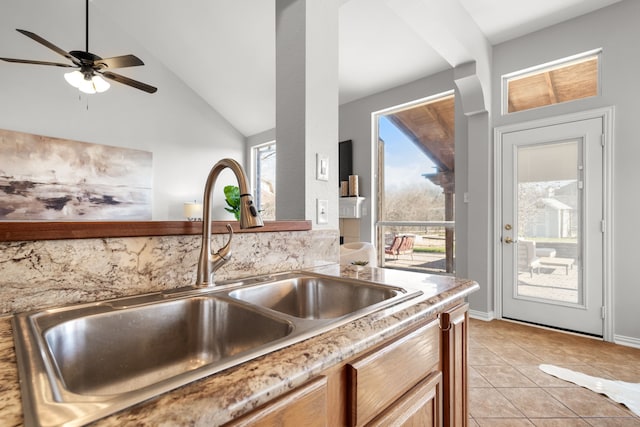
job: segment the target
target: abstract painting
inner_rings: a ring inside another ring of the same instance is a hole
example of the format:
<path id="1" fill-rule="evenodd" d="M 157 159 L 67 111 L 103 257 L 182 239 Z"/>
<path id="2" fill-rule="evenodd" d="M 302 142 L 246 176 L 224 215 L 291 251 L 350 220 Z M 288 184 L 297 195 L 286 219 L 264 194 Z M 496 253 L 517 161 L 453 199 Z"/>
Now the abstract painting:
<path id="1" fill-rule="evenodd" d="M 152 152 L 55 138 L 5 130 L 0 130 L 0 220 L 54 220 L 151 220 L 152 178 Z"/>

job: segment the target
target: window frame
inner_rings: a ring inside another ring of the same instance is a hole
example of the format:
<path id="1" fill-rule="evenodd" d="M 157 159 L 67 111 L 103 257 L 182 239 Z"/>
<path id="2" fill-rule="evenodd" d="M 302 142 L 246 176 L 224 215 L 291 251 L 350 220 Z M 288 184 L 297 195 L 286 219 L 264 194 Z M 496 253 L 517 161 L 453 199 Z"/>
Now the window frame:
<path id="1" fill-rule="evenodd" d="M 262 143 L 251 146 L 251 182 L 252 192 L 255 204 L 258 210 L 262 210 L 261 202 L 262 200 L 262 196 L 260 192 L 259 178 L 258 173 L 259 150 L 260 150 L 271 145 L 275 148 L 273 150 L 277 160 L 277 147 L 276 140 L 272 140 Z M 273 220 L 275 220 L 274 216 Z M 275 180 L 274 183 L 275 186 Z"/>
<path id="2" fill-rule="evenodd" d="M 598 48 L 548 62 L 505 74 L 501 75 L 501 115 L 505 116 L 552 106 L 600 96 L 602 89 L 602 48 Z M 509 107 L 509 82 L 516 78 L 522 78 L 539 74 L 543 72 L 559 69 L 568 66 L 587 60 L 592 57 L 597 57 L 597 79 L 596 77 L 597 90 L 595 95 L 583 98 L 579 98 L 530 108 L 511 112 L 508 111 Z"/>

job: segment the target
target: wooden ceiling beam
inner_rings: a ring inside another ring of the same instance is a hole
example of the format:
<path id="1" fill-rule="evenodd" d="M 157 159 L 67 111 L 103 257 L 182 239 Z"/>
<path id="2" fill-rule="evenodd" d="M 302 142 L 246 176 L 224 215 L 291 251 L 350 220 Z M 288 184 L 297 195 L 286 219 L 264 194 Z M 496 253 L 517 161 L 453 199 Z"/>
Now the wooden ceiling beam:
<path id="1" fill-rule="evenodd" d="M 447 141 L 453 140 L 448 124 L 443 119 L 436 109 L 432 107 L 433 104 L 428 104 L 424 106 L 424 108 L 427 114 L 433 121 L 437 123 L 438 127 L 441 129 L 444 134 Z"/>
<path id="2" fill-rule="evenodd" d="M 559 102 L 560 102 L 557 97 L 556 94 L 556 89 L 553 80 L 553 76 L 551 75 L 551 71 L 548 71 L 544 73 L 544 77 L 547 87 L 551 104 L 555 104 Z"/>

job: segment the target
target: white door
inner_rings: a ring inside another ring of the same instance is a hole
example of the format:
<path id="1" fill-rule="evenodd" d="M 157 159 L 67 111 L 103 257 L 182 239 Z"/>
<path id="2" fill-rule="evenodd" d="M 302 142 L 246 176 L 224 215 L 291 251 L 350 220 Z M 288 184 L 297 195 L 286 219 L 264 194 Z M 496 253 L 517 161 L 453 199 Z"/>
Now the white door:
<path id="1" fill-rule="evenodd" d="M 598 336 L 603 336 L 603 211 L 603 176 L 602 117 L 547 126 L 502 134 L 502 223 L 501 237 L 503 276 L 502 317 Z"/>

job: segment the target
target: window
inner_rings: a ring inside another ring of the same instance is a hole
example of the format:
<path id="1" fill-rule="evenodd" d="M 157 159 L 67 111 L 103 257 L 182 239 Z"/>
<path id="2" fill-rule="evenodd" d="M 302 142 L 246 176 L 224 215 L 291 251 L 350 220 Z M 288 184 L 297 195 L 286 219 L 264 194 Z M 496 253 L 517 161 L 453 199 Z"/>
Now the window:
<path id="1" fill-rule="evenodd" d="M 454 269 L 455 133 L 455 98 L 451 91 L 373 114 L 377 126 L 378 152 L 378 178 L 377 245 L 380 251 L 381 267 L 402 269 L 433 273 L 455 273 Z"/>
<path id="2" fill-rule="evenodd" d="M 253 182 L 252 185 L 254 189 L 254 201 L 264 220 L 275 220 L 275 202 L 276 180 L 276 143 L 273 141 L 261 145 L 255 146 L 252 150 Z"/>
<path id="3" fill-rule="evenodd" d="M 584 53 L 503 76 L 503 114 L 511 113 L 580 99 L 599 95 L 599 68 L 600 50 Z"/>

